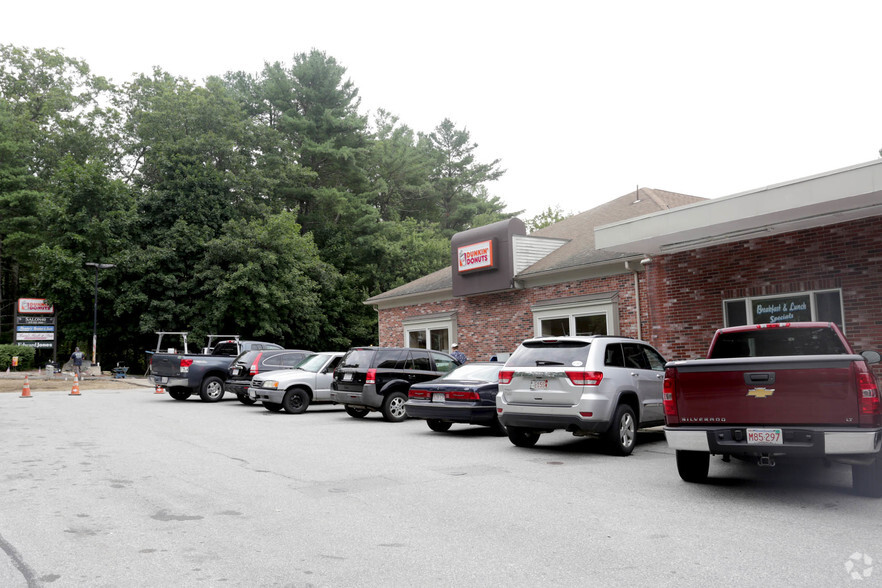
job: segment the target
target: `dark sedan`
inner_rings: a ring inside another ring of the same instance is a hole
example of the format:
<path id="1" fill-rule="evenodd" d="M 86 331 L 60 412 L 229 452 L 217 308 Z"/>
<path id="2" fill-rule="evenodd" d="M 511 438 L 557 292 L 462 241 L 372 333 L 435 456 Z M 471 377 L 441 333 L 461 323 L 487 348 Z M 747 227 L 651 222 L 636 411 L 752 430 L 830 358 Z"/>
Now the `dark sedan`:
<path id="1" fill-rule="evenodd" d="M 472 362 L 459 367 L 442 377 L 431 381 L 415 384 L 409 390 L 409 397 L 404 406 L 408 417 L 426 419 L 430 429 L 439 432 L 447 431 L 455 423 L 491 426 L 496 434 L 506 434 L 497 417 L 495 398 L 498 391 L 498 374 L 503 364 L 496 362 Z"/>

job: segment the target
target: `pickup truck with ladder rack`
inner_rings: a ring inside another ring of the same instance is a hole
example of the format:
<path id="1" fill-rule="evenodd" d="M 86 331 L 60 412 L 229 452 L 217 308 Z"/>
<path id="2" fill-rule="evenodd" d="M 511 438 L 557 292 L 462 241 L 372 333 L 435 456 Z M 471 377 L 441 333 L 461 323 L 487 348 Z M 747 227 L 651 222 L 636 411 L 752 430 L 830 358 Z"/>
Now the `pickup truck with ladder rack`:
<path id="1" fill-rule="evenodd" d="M 208 335 L 208 345 L 201 354 L 189 354 L 186 332 L 156 332 L 159 336 L 157 347 L 150 360 L 150 381 L 155 385 L 167 388 L 170 396 L 176 400 L 186 400 L 194 393 L 198 393 L 203 402 L 218 402 L 223 398 L 225 381 L 231 364 L 242 351 L 261 349 L 283 349 L 282 346 L 272 343 L 256 341 L 242 341 L 238 335 Z M 179 336 L 182 342 L 182 349 L 171 348 L 166 352 L 162 353 L 162 339 L 170 335 Z"/>

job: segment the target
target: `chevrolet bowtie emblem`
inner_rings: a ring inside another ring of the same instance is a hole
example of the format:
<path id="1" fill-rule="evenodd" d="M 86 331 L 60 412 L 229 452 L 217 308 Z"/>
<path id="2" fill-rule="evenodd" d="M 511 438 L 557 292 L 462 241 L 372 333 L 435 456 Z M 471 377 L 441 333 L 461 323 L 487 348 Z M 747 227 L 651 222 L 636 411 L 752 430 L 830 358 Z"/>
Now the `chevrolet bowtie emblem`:
<path id="1" fill-rule="evenodd" d="M 758 398 L 765 398 L 770 396 L 774 394 L 775 390 L 762 387 L 752 388 L 747 392 L 747 396 L 750 396 Z"/>

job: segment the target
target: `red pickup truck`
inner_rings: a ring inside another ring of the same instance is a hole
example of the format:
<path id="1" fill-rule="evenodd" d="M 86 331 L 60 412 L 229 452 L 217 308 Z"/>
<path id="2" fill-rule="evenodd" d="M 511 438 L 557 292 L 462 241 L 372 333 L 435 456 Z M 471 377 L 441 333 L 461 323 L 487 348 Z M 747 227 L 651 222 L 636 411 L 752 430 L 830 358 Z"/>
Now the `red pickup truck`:
<path id="1" fill-rule="evenodd" d="M 774 466 L 778 456 L 819 457 L 852 465 L 853 488 L 858 494 L 882 497 L 882 456 L 877 459 L 882 445 L 882 414 L 877 380 L 868 365 L 880 362 L 880 354 L 869 350 L 857 355 L 834 323 L 805 322 L 756 325 L 719 329 L 713 337 L 706 359 L 668 362 L 665 367 L 663 398 L 667 444 L 675 450 L 679 477 L 688 482 L 702 482 L 707 479 L 711 454 L 754 461 L 762 466 Z"/>

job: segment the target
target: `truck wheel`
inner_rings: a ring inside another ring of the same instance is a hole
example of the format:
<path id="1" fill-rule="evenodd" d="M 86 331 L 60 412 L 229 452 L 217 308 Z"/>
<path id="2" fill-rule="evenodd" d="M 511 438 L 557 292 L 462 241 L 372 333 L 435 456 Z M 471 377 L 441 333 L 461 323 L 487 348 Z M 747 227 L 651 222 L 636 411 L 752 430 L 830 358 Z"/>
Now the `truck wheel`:
<path id="1" fill-rule="evenodd" d="M 344 407 L 347 414 L 354 418 L 363 418 L 370 412 L 369 409 L 357 407 L 346 405 Z"/>
<path id="2" fill-rule="evenodd" d="M 707 480 L 708 475 L 710 454 L 705 452 L 695 451 L 676 450 L 676 460 L 678 472 L 682 480 L 692 483 L 701 483 Z"/>
<path id="3" fill-rule="evenodd" d="M 281 403 L 275 403 L 263 401 L 263 405 L 265 409 L 271 412 L 280 412 L 283 407 Z"/>
<path id="4" fill-rule="evenodd" d="M 282 405 L 286 412 L 293 414 L 301 414 L 308 408 L 310 401 L 308 393 L 301 388 L 292 388 L 286 392 L 282 401 Z"/>
<path id="5" fill-rule="evenodd" d="M 853 489 L 858 495 L 876 498 L 882 497 L 882 457 L 877 457 L 873 464 L 867 465 L 852 465 Z"/>
<path id="6" fill-rule="evenodd" d="M 540 433 L 516 427 L 508 427 L 507 432 L 510 442 L 516 446 L 527 448 L 535 446 L 540 436 Z"/>
<path id="7" fill-rule="evenodd" d="M 630 455 L 633 451 L 636 440 L 636 432 L 637 426 L 634 412 L 632 408 L 626 404 L 620 404 L 617 408 L 612 422 L 610 428 L 607 433 L 607 444 L 611 451 L 617 455 L 624 456 Z"/>
<path id="8" fill-rule="evenodd" d="M 389 422 L 401 422 L 407 419 L 404 405 L 407 400 L 407 395 L 401 392 L 393 392 L 388 394 L 384 400 L 382 408 L 382 413 L 385 420 Z"/>
<path id="9" fill-rule="evenodd" d="M 182 388 L 177 387 L 173 388 L 169 388 L 168 392 L 171 397 L 176 400 L 186 400 L 191 396 L 191 392 L 186 388 Z"/>
<path id="10" fill-rule="evenodd" d="M 444 432 L 448 431 L 452 427 L 452 423 L 439 420 L 435 419 L 430 419 L 426 421 L 428 426 L 432 431 L 439 432 Z"/>
<path id="11" fill-rule="evenodd" d="M 239 394 L 238 396 L 237 394 L 237 399 L 243 404 L 249 406 L 256 404 L 256 400 L 252 399 L 246 394 Z"/>
<path id="12" fill-rule="evenodd" d="M 202 401 L 211 403 L 220 401 L 224 394 L 224 384 L 222 378 L 215 376 L 210 376 L 204 379 L 199 395 L 200 394 Z"/>

